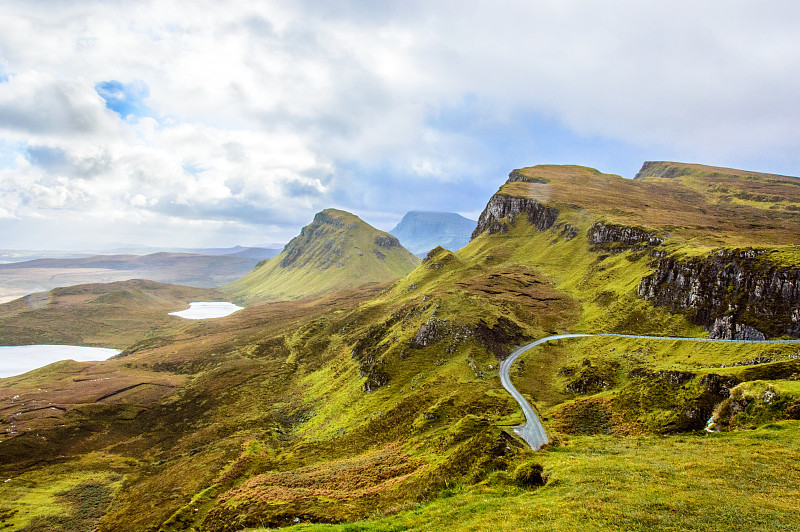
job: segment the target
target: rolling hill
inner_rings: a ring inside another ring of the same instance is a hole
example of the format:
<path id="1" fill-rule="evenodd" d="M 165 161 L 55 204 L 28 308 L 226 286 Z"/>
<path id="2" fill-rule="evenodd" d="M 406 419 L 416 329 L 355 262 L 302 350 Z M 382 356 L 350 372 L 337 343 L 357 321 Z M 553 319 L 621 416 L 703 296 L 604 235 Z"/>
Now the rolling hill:
<path id="1" fill-rule="evenodd" d="M 282 253 L 276 257 L 259 263 L 253 271 L 225 288 L 242 301 L 269 301 L 297 299 L 311 295 L 356 287 L 371 283 L 383 283 L 403 276 L 416 266 L 419 260 L 401 245 L 396 238 L 372 227 L 350 213 L 333 209 L 326 209 L 316 215 L 312 223 L 302 229 L 301 233 L 287 244 Z"/>
<path id="2" fill-rule="evenodd" d="M 703 338 L 798 338 L 800 316 L 799 179 L 677 163 L 647 163 L 634 181 L 583 167 L 542 165 L 515 170 L 486 205 L 468 245 L 456 252 L 435 247 L 415 269 L 394 282 L 331 293 L 316 300 L 283 301 L 252 306 L 229 317 L 150 334 L 130 332 L 130 344 L 122 356 L 104 362 L 55 364 L 0 383 L 0 476 L 0 522 L 20 529 L 175 530 L 223 531 L 283 527 L 298 530 L 509 530 L 796 529 L 800 446 L 800 361 L 797 344 L 705 344 L 608 336 L 557 340 L 522 355 L 511 370 L 514 383 L 538 411 L 552 443 L 534 453 L 512 431 L 523 419 L 517 405 L 500 385 L 497 366 L 517 345 L 559 332 L 620 333 Z M 330 252 L 353 219 L 326 210 L 281 256 L 321 276 L 349 253 Z M 128 325 L 121 321 L 108 324 L 122 335 Z M 718 432 L 705 432 L 711 418 Z"/>

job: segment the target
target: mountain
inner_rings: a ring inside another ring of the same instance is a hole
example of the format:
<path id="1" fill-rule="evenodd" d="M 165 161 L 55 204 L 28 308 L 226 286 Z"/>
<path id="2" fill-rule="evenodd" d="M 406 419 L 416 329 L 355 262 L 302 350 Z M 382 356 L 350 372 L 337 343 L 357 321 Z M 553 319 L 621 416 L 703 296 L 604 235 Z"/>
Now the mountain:
<path id="1" fill-rule="evenodd" d="M 243 255 L 235 256 L 219 255 L 215 256 L 194 254 L 161 252 L 147 255 L 98 255 L 76 258 L 44 258 L 20 262 L 0 264 L 0 302 L 36 292 L 45 291 L 58 287 L 101 282 L 113 282 L 131 279 L 142 279 L 207 288 L 225 285 L 240 278 L 252 269 L 264 253 L 256 250 L 255 257 L 247 256 L 252 248 L 247 248 L 238 251 Z"/>
<path id="2" fill-rule="evenodd" d="M 580 166 L 539 165 L 513 171 L 487 203 L 468 245 L 454 253 L 437 246 L 413 270 L 390 284 L 364 286 L 311 299 L 257 304 L 220 320 L 145 331 L 121 318 L 105 324 L 106 334 L 127 338 L 122 355 L 106 362 L 56 364 L 0 382 L 0 478 L 0 524 L 23 529 L 221 531 L 285 527 L 296 530 L 507 530 L 798 529 L 796 458 L 800 452 L 800 361 L 797 343 L 710 342 L 687 339 L 795 339 L 800 318 L 800 179 L 678 163 L 647 163 L 634 181 Z M 310 266 L 304 276 L 325 275 L 348 252 L 327 254 L 355 219 L 325 210 L 281 256 Z M 525 351 L 511 368 L 510 378 L 541 419 L 550 441 L 540 452 L 529 449 L 514 429 L 525 421 L 518 405 L 500 384 L 499 366 L 517 346 L 562 332 L 603 335 L 559 339 Z M 25 327 L 19 313 L 2 324 Z M 89 304 L 71 296 L 76 312 Z M 150 304 L 138 297 L 134 307 L 143 311 Z"/>
<path id="3" fill-rule="evenodd" d="M 422 258 L 430 250 L 438 246 L 455 251 L 467 244 L 471 233 L 475 227 L 475 221 L 466 218 L 456 213 L 412 211 L 406 213 L 400 223 L 389 232 L 396 236 L 405 247 Z"/>
<path id="4" fill-rule="evenodd" d="M 241 300 L 255 300 L 266 301 L 298 299 L 310 295 L 355 287 L 371 283 L 382 283 L 396 279 L 406 274 L 418 264 L 419 260 L 403 247 L 396 238 L 371 226 L 352 214 L 334 209 L 328 209 L 316 214 L 312 223 L 302 229 L 301 233 L 287 244 L 281 254 L 274 258 L 260 262 L 252 272 L 225 288 Z"/>

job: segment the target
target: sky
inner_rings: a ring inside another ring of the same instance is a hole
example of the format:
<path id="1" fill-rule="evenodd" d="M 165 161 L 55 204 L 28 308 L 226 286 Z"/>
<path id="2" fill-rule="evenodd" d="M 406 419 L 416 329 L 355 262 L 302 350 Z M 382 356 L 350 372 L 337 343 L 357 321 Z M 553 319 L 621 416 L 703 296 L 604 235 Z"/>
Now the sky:
<path id="1" fill-rule="evenodd" d="M 344 208 L 380 229 L 390 230 L 408 210 L 454 211 L 475 219 L 512 169 L 539 164 L 580 164 L 632 178 L 645 160 L 673 160 L 800 176 L 800 3 L 793 1 L 490 1 L 177 1 L 0 1 L 0 249 L 92 249 L 127 244 L 167 247 L 219 247 L 287 242 L 323 208 Z"/>

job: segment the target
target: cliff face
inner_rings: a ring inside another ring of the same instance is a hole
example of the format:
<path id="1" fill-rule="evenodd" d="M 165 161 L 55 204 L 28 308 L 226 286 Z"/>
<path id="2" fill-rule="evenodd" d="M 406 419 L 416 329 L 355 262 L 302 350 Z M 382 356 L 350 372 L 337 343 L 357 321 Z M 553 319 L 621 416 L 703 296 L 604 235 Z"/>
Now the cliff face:
<path id="1" fill-rule="evenodd" d="M 524 213 L 527 217 L 528 223 L 538 231 L 543 231 L 553 226 L 559 213 L 558 209 L 546 206 L 533 199 L 507 195 L 498 193 L 493 196 L 480 216 L 476 228 L 472 234 L 471 239 L 475 238 L 484 232 L 491 234 L 508 232 L 508 224 L 512 224 L 517 216 Z M 505 217 L 507 223 L 502 221 Z"/>
<path id="2" fill-rule="evenodd" d="M 625 226 L 600 222 L 595 222 L 588 231 L 588 238 L 590 245 L 604 249 L 616 249 L 620 251 L 629 250 L 639 250 L 658 245 L 662 243 L 663 239 L 642 228 Z"/>
<path id="3" fill-rule="evenodd" d="M 695 322 L 710 331 L 712 338 L 737 339 L 760 339 L 785 335 L 800 337 L 800 270 L 775 266 L 758 259 L 763 251 L 749 250 L 719 251 L 709 256 L 680 261 L 667 257 L 658 261 L 655 273 L 641 280 L 637 294 L 659 306 L 667 307 L 672 311 L 689 311 Z"/>

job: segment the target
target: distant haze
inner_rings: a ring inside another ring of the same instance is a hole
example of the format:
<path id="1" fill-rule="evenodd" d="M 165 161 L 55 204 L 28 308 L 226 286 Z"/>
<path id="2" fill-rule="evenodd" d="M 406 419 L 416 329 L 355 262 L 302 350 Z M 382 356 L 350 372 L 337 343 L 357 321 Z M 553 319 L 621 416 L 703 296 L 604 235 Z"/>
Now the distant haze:
<path id="1" fill-rule="evenodd" d="M 436 247 L 441 246 L 452 251 L 456 251 L 468 243 L 471 235 L 476 226 L 476 221 L 468 219 L 456 213 L 411 211 L 404 216 L 400 223 L 390 231 L 408 249 L 419 256 L 424 257 L 427 252 Z"/>

